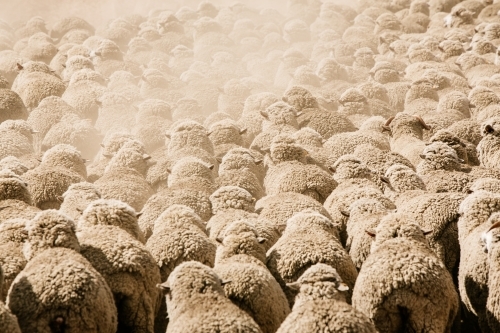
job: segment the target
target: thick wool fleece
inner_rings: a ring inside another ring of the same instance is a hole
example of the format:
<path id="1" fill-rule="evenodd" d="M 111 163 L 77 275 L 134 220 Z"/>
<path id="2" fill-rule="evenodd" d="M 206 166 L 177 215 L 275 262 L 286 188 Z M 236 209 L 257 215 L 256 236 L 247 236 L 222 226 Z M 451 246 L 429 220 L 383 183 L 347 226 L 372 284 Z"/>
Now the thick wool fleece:
<path id="1" fill-rule="evenodd" d="M 289 313 L 290 310 L 287 299 L 280 286 L 268 270 L 263 262 L 248 254 L 244 254 L 241 248 L 252 247 L 261 247 L 261 252 L 264 253 L 264 248 L 260 243 L 255 233 L 245 232 L 235 235 L 231 235 L 224 237 L 223 243 L 219 247 L 218 252 L 225 252 L 224 256 L 217 256 L 217 262 L 214 269 L 215 273 L 223 280 L 231 282 L 224 284 L 224 292 L 229 299 L 252 317 L 260 327 L 264 333 L 274 333 Z"/>
<path id="2" fill-rule="evenodd" d="M 82 254 L 104 278 L 109 286 L 115 298 L 115 303 L 118 310 L 118 331 L 141 333 L 154 333 L 154 320 L 160 305 L 160 294 L 156 284 L 161 282 L 158 268 L 152 256 L 142 243 L 133 238 L 129 233 L 114 225 L 95 225 L 83 229 L 77 234 L 80 241 Z"/>
<path id="3" fill-rule="evenodd" d="M 451 276 L 442 262 L 431 250 L 420 227 L 414 224 L 409 224 L 404 221 L 404 215 L 392 214 L 384 218 L 375 230 L 376 234 L 371 253 L 361 268 L 353 293 L 353 306 L 373 320 L 377 329 L 381 332 L 396 332 L 404 330 L 429 331 L 449 332 L 458 311 L 459 301 Z"/>
<path id="4" fill-rule="evenodd" d="M 376 331 L 372 321 L 362 313 L 346 303 L 345 291 L 349 288 L 343 282 L 336 270 L 329 265 L 318 263 L 307 269 L 295 283 L 290 284 L 291 288 L 300 289 L 291 313 L 282 324 L 277 332 L 280 333 L 292 333 L 299 332 L 314 333 L 320 331 L 325 333 L 344 332 L 375 333 Z"/>
<path id="5" fill-rule="evenodd" d="M 78 228 L 84 228 L 96 225 L 111 225 L 116 226 L 126 231 L 133 237 L 142 243 L 145 242 L 144 236 L 139 227 L 137 220 L 137 214 L 134 209 L 125 203 L 118 200 L 108 199 L 99 199 L 90 203 L 83 212 L 82 215 L 78 221 Z"/>
<path id="6" fill-rule="evenodd" d="M 7 300 L 7 305 L 16 316 L 22 332 L 53 332 L 53 329 L 70 333 L 82 332 L 87 333 L 96 332 L 114 333 L 117 329 L 117 312 L 111 291 L 104 279 L 84 257 L 72 249 L 62 248 L 51 248 L 43 251 L 30 260 L 22 272 L 17 276 L 12 285 Z"/>
<path id="7" fill-rule="evenodd" d="M 288 298 L 289 304 L 293 305 L 294 299 L 296 292 L 286 286 L 287 283 L 294 282 L 298 279 L 303 272 L 312 265 L 319 262 L 325 263 L 335 268 L 343 278 L 349 288 L 353 288 L 357 275 L 357 271 L 351 259 L 340 243 L 337 229 L 328 218 L 314 211 L 307 210 L 299 213 L 294 216 L 287 221 L 287 226 L 282 236 L 274 246 L 267 253 L 268 260 L 266 264 L 271 272 L 283 289 Z"/>
<path id="8" fill-rule="evenodd" d="M 180 333 L 184 332 L 205 333 L 216 331 L 222 333 L 258 333 L 263 332 L 250 316 L 225 297 L 220 278 L 208 267 L 198 262 L 189 261 L 180 265 L 172 272 L 167 281 L 160 286 L 166 294 L 166 302 L 170 321 L 166 333 Z"/>
<path id="9" fill-rule="evenodd" d="M 146 246 L 155 260 L 160 270 L 161 277 L 162 281 L 166 281 L 171 272 L 180 264 L 187 261 L 197 261 L 210 267 L 214 266 L 215 255 L 217 246 L 215 242 L 208 238 L 205 224 L 197 214 L 189 207 L 182 205 L 174 204 L 167 209 L 156 219 L 153 233 L 147 241 Z"/>

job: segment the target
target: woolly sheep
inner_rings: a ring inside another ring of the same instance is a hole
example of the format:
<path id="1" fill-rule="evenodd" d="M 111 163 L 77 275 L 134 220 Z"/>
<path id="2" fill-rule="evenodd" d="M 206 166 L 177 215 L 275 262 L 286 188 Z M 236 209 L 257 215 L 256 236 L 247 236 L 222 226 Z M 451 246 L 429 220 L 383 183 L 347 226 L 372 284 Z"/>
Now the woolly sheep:
<path id="1" fill-rule="evenodd" d="M 26 331 L 40 331 L 62 330 L 70 332 L 91 332 L 97 330 L 101 332 L 115 332 L 117 328 L 117 313 L 112 294 L 105 280 L 79 252 L 80 246 L 76 237 L 74 224 L 70 219 L 54 210 L 48 210 L 38 214 L 28 225 L 28 238 L 24 251 L 28 264 L 12 283 L 7 300 L 7 305 L 18 318 L 21 330 Z"/>
<path id="2" fill-rule="evenodd" d="M 64 192 L 62 196 L 63 200 L 60 207 L 59 211 L 64 214 L 71 218 L 75 221 L 78 221 L 83 212 L 87 207 L 90 203 L 101 198 L 101 195 L 97 188 L 92 184 L 87 182 L 83 182 L 71 185 L 66 192 Z"/>
<path id="3" fill-rule="evenodd" d="M 300 276 L 303 271 L 316 263 L 321 262 L 329 265 L 335 268 L 348 286 L 352 289 L 357 276 L 357 271 L 351 259 L 340 243 L 337 229 L 327 217 L 311 210 L 307 210 L 296 214 L 287 221 L 287 225 L 282 236 L 274 246 L 267 252 L 267 266 L 282 288 L 287 296 L 290 305 L 293 305 L 296 293 L 285 284 L 295 282 Z"/>
<path id="4" fill-rule="evenodd" d="M 258 216 L 254 212 L 255 199 L 251 196 L 249 192 L 241 188 L 234 186 L 225 186 L 216 190 L 210 197 L 213 215 L 207 223 L 206 227 L 211 239 L 216 239 L 222 235 L 229 224 L 235 220 L 251 218 Z"/>
<path id="5" fill-rule="evenodd" d="M 1 283 L 3 279 L 3 287 L 0 290 L 0 302 L 5 301 L 10 287 L 16 276 L 23 270 L 26 265 L 27 261 L 23 253 L 23 245 L 27 238 L 26 224 L 30 221 L 20 218 L 14 218 L 0 224 L 0 265 L 3 269 L 3 278 L 0 278 Z"/>
<path id="6" fill-rule="evenodd" d="M 316 332 L 319 326 L 325 332 L 353 331 L 366 333 L 371 332 L 376 332 L 373 322 L 363 314 L 346 303 L 345 291 L 349 289 L 336 270 L 330 266 L 322 263 L 317 263 L 306 270 L 296 282 L 287 284 L 287 286 L 299 289 L 291 314 L 287 317 L 278 330 L 277 333 L 292 332 Z"/>
<path id="7" fill-rule="evenodd" d="M 10 119 L 14 120 L 19 119 L 27 119 L 28 113 L 24 104 L 22 100 L 18 94 L 11 90 L 1 86 L 0 91 L 0 122 Z"/>
<path id="8" fill-rule="evenodd" d="M 242 222 L 234 222 L 227 229 L 224 237 L 219 239 L 221 245 L 218 247 L 214 272 L 223 279 L 230 282 L 224 285 L 225 294 L 231 301 L 252 316 L 263 332 L 275 332 L 290 311 L 287 299 L 280 286 L 265 266 L 265 249 L 261 243 L 265 243 L 266 239 L 259 237 L 249 224 Z M 253 253 L 259 253 L 258 257 L 254 257 Z"/>
<path id="9" fill-rule="evenodd" d="M 0 170 L 7 169 L 19 176 L 23 175 L 24 173 L 28 171 L 28 168 L 17 158 L 13 156 L 8 156 L 0 160 Z"/>
<path id="10" fill-rule="evenodd" d="M 430 249 L 422 231 L 419 226 L 405 222 L 405 216 L 398 214 L 392 214 L 385 217 L 375 229 L 375 240 L 372 246 L 371 253 L 363 264 L 353 291 L 353 306 L 373 320 L 377 330 L 385 332 L 393 332 L 406 329 L 450 331 L 458 311 L 458 296 L 455 290 L 451 276 L 442 262 Z M 432 319 L 427 315 L 432 307 Z M 412 260 L 408 260 L 410 252 Z"/>
<path id="11" fill-rule="evenodd" d="M 253 333 L 262 332 L 259 327 L 251 317 L 225 297 L 221 279 L 208 267 L 198 262 L 190 261 L 181 264 L 172 272 L 167 281 L 158 286 L 166 293 L 166 300 L 169 318 L 168 333 L 175 333 L 188 331 L 193 332 L 203 332 L 207 330 L 215 330 L 222 333 L 237 332 L 249 332 Z"/>
<path id="12" fill-rule="evenodd" d="M 191 208 L 178 204 L 174 204 L 167 209 L 156 219 L 153 232 L 148 238 L 146 246 L 153 256 L 159 267 L 162 281 L 166 281 L 168 277 L 176 267 L 183 262 L 194 260 L 211 267 L 214 265 L 216 246 L 215 242 L 209 239 L 206 231 L 205 224 Z M 179 247 L 179 243 L 184 245 Z"/>
<path id="13" fill-rule="evenodd" d="M 0 301 L 0 329 L 5 332 L 20 333 L 21 333 L 21 331 L 19 327 L 17 318 L 4 303 Z M 2 287 L 3 277 L 3 272 L 1 266 L 0 268 L 0 288 Z"/>
<path id="14" fill-rule="evenodd" d="M 34 153 L 33 144 L 33 135 L 34 131 L 25 120 L 5 120 L 0 125 L 0 159 L 10 155 L 20 158 Z"/>
<path id="15" fill-rule="evenodd" d="M 161 281 L 158 267 L 153 258 L 142 243 L 137 240 L 126 231 L 122 230 L 123 226 L 116 226 L 105 220 L 93 225 L 82 225 L 86 218 L 95 206 L 91 205 L 84 213 L 79 223 L 81 228 L 78 234 L 81 248 L 81 252 L 102 275 L 108 284 L 115 298 L 115 303 L 118 310 L 118 328 L 131 332 L 154 332 L 154 319 L 160 304 L 160 295 L 155 285 Z M 110 210 L 108 213 L 114 214 Z"/>

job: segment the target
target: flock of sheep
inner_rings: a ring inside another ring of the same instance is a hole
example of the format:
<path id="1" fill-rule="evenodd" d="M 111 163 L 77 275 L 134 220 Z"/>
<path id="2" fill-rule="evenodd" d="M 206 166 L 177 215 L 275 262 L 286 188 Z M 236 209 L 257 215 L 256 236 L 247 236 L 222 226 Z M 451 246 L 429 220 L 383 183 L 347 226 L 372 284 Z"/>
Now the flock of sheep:
<path id="1" fill-rule="evenodd" d="M 500 2 L 489 0 L 360 0 L 351 4 L 334 0 L 286 0 L 281 9 L 259 8 L 240 2 L 225 6 L 200 1 L 195 7 L 167 0 L 164 8 L 115 18 L 98 27 L 76 16 L 48 22 L 38 15 L 21 24 L 0 21 L 0 333 L 198 333 L 463 332 L 500 332 Z"/>

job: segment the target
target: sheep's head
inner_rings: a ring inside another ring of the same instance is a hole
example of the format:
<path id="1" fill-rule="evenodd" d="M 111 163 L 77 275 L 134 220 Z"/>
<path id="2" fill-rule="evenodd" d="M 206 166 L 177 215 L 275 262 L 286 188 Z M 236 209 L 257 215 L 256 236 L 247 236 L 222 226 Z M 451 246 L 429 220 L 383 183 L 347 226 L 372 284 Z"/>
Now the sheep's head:
<path id="1" fill-rule="evenodd" d="M 42 158 L 42 165 L 50 167 L 63 167 L 71 170 L 76 172 L 86 178 L 87 174 L 85 165 L 88 161 L 82 157 L 79 151 L 74 147 L 70 145 L 64 144 L 59 144 L 54 146 L 45 152 Z"/>
<path id="2" fill-rule="evenodd" d="M 424 121 L 421 117 L 407 114 L 403 113 L 398 113 L 396 116 L 389 118 L 383 127 L 383 130 L 389 132 L 391 136 L 395 137 L 407 134 L 422 138 L 423 130 L 430 130 L 431 128 Z"/>
<path id="3" fill-rule="evenodd" d="M 311 209 L 306 209 L 302 211 L 297 213 L 287 220 L 286 224 L 285 233 L 292 232 L 296 230 L 309 230 L 314 229 L 319 230 L 323 230 L 331 234 L 339 240 L 338 230 L 331 220 L 318 212 Z"/>
<path id="4" fill-rule="evenodd" d="M 481 242 L 483 246 L 484 253 L 491 253 L 493 247 L 500 239 L 500 233 L 498 232 L 500 225 L 500 213 L 495 213 L 490 216 L 486 224 L 490 226 L 488 230 L 482 233 L 481 238 Z"/>
<path id="5" fill-rule="evenodd" d="M 294 127 L 298 129 L 297 114 L 297 110 L 292 106 L 284 102 L 276 102 L 268 107 L 265 111 L 261 111 L 261 115 L 270 122 L 275 125 L 289 125 Z"/>
<path id="6" fill-rule="evenodd" d="M 229 209 L 235 209 L 253 212 L 255 208 L 255 200 L 249 192 L 242 188 L 235 186 L 223 186 L 218 189 L 210 196 L 210 200 L 212 204 L 213 213 L 216 214 L 219 212 Z"/>
<path id="7" fill-rule="evenodd" d="M 24 246 L 23 251 L 25 257 L 29 260 L 44 250 L 56 247 L 70 248 L 78 252 L 80 251 L 80 246 L 75 233 L 75 224 L 69 217 L 55 210 L 46 210 L 39 213 L 27 224 L 26 228 L 28 232 L 28 239 Z"/>
<path id="8" fill-rule="evenodd" d="M 370 71 L 370 74 L 377 83 L 383 84 L 391 82 L 400 82 L 400 74 L 398 70 L 394 66 L 392 63 L 385 61 L 378 61 Z"/>
<path id="9" fill-rule="evenodd" d="M 32 201 L 31 195 L 28 189 L 28 184 L 23 181 L 20 177 L 8 169 L 0 170 L 0 200 L 10 200 L 8 199 L 19 200 L 31 205 Z"/>
<path id="10" fill-rule="evenodd" d="M 500 117 L 495 117 L 488 119 L 485 123 L 481 124 L 481 133 L 483 137 L 490 135 L 495 136 L 500 136 Z"/>
<path id="11" fill-rule="evenodd" d="M 334 179 L 339 182 L 344 181 L 348 179 L 359 178 L 365 178 L 371 180 L 373 176 L 373 172 L 359 159 L 353 155 L 343 155 L 338 159 L 330 169 L 334 174 Z"/>
<path id="12" fill-rule="evenodd" d="M 419 164 L 417 169 L 418 169 L 420 173 L 422 169 L 427 170 L 459 170 L 461 164 L 466 162 L 458 157 L 456 151 L 451 147 L 445 143 L 438 141 L 430 144 L 425 147 L 420 157 L 424 160 Z"/>
<path id="13" fill-rule="evenodd" d="M 273 138 L 270 149 L 270 157 L 274 163 L 278 163 L 288 161 L 298 161 L 306 164 L 306 159 L 308 154 L 306 150 L 301 146 L 296 143 L 292 136 L 285 134 L 280 134 Z"/>
<path id="14" fill-rule="evenodd" d="M 265 238 L 259 236 L 259 235 L 253 226 L 243 220 L 232 222 L 223 232 L 223 234 L 216 237 L 217 242 L 221 245 L 217 248 L 216 263 L 236 255 L 245 254 L 253 257 L 264 263 L 266 262 L 266 251 L 263 244 L 267 241 Z"/>
<path id="15" fill-rule="evenodd" d="M 177 228 L 186 228 L 190 226 L 194 226 L 200 229 L 204 233 L 208 235 L 205 224 L 192 208 L 184 205 L 175 204 L 170 206 L 156 219 L 154 231 L 156 231 L 166 227 L 174 229 Z"/>
<path id="16" fill-rule="evenodd" d="M 169 187 L 175 184 L 183 181 L 189 179 L 193 179 L 197 178 L 204 179 L 211 183 L 215 182 L 212 170 L 215 168 L 215 164 L 209 164 L 195 157 L 185 157 L 178 161 L 177 161 L 171 169 L 170 174 L 168 179 L 168 183 Z"/>
<path id="17" fill-rule="evenodd" d="M 162 290 L 165 295 L 169 312 L 174 312 L 180 304 L 186 304 L 186 302 L 190 302 L 193 297 L 198 297 L 203 294 L 217 294 L 224 297 L 223 284 L 229 282 L 221 281 L 211 268 L 197 261 L 188 261 L 177 266 L 169 276 L 166 282 L 157 285 L 158 288 Z"/>
<path id="18" fill-rule="evenodd" d="M 403 214 L 399 213 L 392 213 L 382 218 L 378 226 L 373 230 L 366 230 L 367 234 L 374 238 L 371 247 L 371 253 L 376 252 L 379 247 L 386 242 L 389 242 L 398 239 L 405 238 L 424 243 L 428 245 L 428 242 L 425 236 L 431 234 L 433 230 L 422 230 L 418 225 L 408 222 Z"/>
<path id="19" fill-rule="evenodd" d="M 425 185 L 423 181 L 417 174 L 414 170 L 407 166 L 402 164 L 394 164 L 386 170 L 385 177 L 383 180 L 393 191 L 400 192 L 404 192 L 410 190 L 425 190 Z"/>

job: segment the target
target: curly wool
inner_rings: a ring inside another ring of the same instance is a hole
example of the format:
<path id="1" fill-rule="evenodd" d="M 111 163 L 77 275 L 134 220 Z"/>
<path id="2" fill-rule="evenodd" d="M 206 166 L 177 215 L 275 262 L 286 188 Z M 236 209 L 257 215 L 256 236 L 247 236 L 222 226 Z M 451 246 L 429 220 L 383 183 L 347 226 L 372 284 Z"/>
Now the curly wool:
<path id="1" fill-rule="evenodd" d="M 403 329 L 407 327 L 412 329 L 423 330 L 427 329 L 443 331 L 450 330 L 458 311 L 459 301 L 451 276 L 442 262 L 430 249 L 420 228 L 414 224 L 407 224 L 404 215 L 392 214 L 382 219 L 376 230 L 375 241 L 372 245 L 371 253 L 363 264 L 353 291 L 353 306 L 372 319 L 377 329 L 381 331 L 390 331 Z M 398 308 L 407 309 L 409 316 L 403 319 L 399 315 Z M 426 315 L 428 307 L 433 307 L 433 318 L 429 321 Z M 419 312 L 421 302 L 425 305 L 425 313 Z"/>
<path id="2" fill-rule="evenodd" d="M 71 218 L 75 221 L 79 221 L 78 220 L 87 206 L 92 202 L 101 198 L 101 194 L 93 184 L 86 182 L 72 184 L 64 194 L 62 195 L 63 201 L 59 210 L 61 212 L 65 214 Z"/>
<path id="3" fill-rule="evenodd" d="M 298 213 L 288 220 L 285 230 L 282 236 L 274 246 L 267 253 L 267 266 L 282 288 L 287 296 L 289 304 L 293 305 L 294 299 L 296 292 L 287 287 L 287 283 L 295 282 L 300 276 L 304 270 L 316 263 L 321 262 L 336 268 L 339 274 L 350 288 L 353 288 L 357 275 L 357 271 L 351 259 L 340 243 L 337 229 L 328 218 L 316 212 L 309 210 Z"/>
<path id="4" fill-rule="evenodd" d="M 115 332 L 117 328 L 117 312 L 111 291 L 103 278 L 86 259 L 73 250 L 64 248 L 52 248 L 45 250 L 29 261 L 23 271 L 17 276 L 12 285 L 7 300 L 7 305 L 17 317 L 22 331 L 34 331 L 53 325 L 56 318 L 61 318 L 66 327 L 77 327 L 80 332 L 91 332 L 97 330 L 110 333 Z"/>
<path id="5" fill-rule="evenodd" d="M 13 156 L 8 156 L 0 160 L 0 170 L 7 169 L 19 176 L 21 176 L 26 172 L 28 171 L 28 168 L 17 158 Z"/>
<path id="6" fill-rule="evenodd" d="M 89 204 L 82 213 L 80 218 L 78 220 L 78 229 L 88 228 L 97 225 L 109 225 L 118 227 L 124 230 L 141 243 L 145 243 L 144 235 L 142 234 L 137 221 L 137 214 L 134 209 L 125 203 L 118 200 L 108 199 L 97 199 Z"/>
<path id="7" fill-rule="evenodd" d="M 25 226 L 30 221 L 20 218 L 16 218 L 4 222 L 0 224 L 0 302 L 5 301 L 11 284 L 17 275 L 23 270 L 26 265 L 27 261 L 23 253 L 23 245 L 26 240 L 28 235 Z M 3 279 L 2 276 L 2 268 L 3 270 Z"/>
<path id="8" fill-rule="evenodd" d="M 200 332 L 204 330 L 216 331 L 226 333 L 237 331 L 253 333 L 263 332 L 250 316 L 225 297 L 220 278 L 208 267 L 198 262 L 190 261 L 179 265 L 172 273 L 166 282 L 161 285 L 168 295 L 167 302 L 168 316 L 170 320 L 168 328 L 169 333 L 192 332 Z"/>
<path id="9" fill-rule="evenodd" d="M 336 270 L 331 266 L 321 263 L 317 263 L 306 270 L 296 282 L 291 284 L 299 290 L 292 311 L 279 328 L 278 333 L 291 332 L 316 332 L 318 328 L 325 332 L 337 332 L 342 331 L 351 332 L 369 333 L 377 332 L 372 322 L 362 313 L 346 303 L 344 292 L 347 287 L 343 282 Z"/>
<path id="10" fill-rule="evenodd" d="M 104 278 L 110 287 L 111 291 L 115 297 L 118 311 L 118 325 L 128 332 L 154 332 L 154 318 L 160 306 L 160 294 L 155 285 L 161 282 L 159 270 L 154 259 L 144 245 L 126 231 L 114 225 L 94 225 L 82 228 L 78 233 L 81 249 L 81 253 Z M 86 212 L 91 210 L 87 208 Z"/>
<path id="11" fill-rule="evenodd" d="M 0 200 L 9 200 L 9 199 L 22 201 L 30 205 L 32 204 L 32 201 L 30 193 L 28 189 L 28 185 L 17 175 L 8 169 L 0 170 Z"/>
<path id="12" fill-rule="evenodd" d="M 224 284 L 224 292 L 229 299 L 252 317 L 264 332 L 272 333 L 276 331 L 290 311 L 287 299 L 280 286 L 262 262 L 251 255 L 253 248 L 260 248 L 262 255 L 265 251 L 264 247 L 260 244 L 256 234 L 251 232 L 242 232 L 236 234 L 226 235 L 217 251 L 217 260 L 214 271 L 220 278 L 231 282 Z M 223 252 L 223 257 L 219 254 Z"/>

